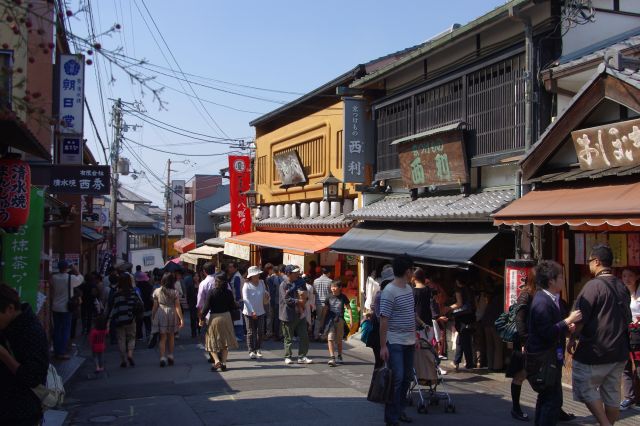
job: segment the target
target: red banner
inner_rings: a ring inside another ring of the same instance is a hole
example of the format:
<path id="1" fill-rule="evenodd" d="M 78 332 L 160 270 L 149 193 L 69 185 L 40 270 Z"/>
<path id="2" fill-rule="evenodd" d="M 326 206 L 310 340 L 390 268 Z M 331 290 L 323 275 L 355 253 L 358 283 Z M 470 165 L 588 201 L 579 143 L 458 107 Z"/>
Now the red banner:
<path id="1" fill-rule="evenodd" d="M 243 234 L 251 232 L 251 213 L 247 203 L 246 196 L 241 194 L 250 189 L 250 158 L 247 156 L 229 156 L 230 201 L 231 209 L 231 230 L 232 236 Z"/>

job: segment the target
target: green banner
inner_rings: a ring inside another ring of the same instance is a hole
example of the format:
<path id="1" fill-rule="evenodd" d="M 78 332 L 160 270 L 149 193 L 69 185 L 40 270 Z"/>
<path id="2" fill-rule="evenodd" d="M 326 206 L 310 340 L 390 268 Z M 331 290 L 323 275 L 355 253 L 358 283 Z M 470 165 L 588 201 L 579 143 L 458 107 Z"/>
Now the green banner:
<path id="1" fill-rule="evenodd" d="M 31 193 L 28 222 L 19 228 L 17 232 L 4 234 L 2 238 L 3 268 L 2 281 L 15 288 L 19 293 L 22 301 L 29 303 L 35 312 L 37 308 L 37 296 L 40 278 L 40 260 L 42 249 L 44 210 L 44 190 L 36 187 L 31 187 Z"/>

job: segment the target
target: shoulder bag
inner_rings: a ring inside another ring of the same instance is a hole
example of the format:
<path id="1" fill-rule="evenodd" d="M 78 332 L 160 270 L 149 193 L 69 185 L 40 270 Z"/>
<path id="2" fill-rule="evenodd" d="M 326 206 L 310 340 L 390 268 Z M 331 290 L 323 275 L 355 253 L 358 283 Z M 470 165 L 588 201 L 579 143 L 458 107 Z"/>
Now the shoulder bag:
<path id="1" fill-rule="evenodd" d="M 554 386 L 558 377 L 561 373 L 561 368 L 558 364 L 556 348 L 551 348 L 541 352 L 525 354 L 525 368 L 528 380 L 532 388 L 535 392 L 540 393 Z"/>
<path id="2" fill-rule="evenodd" d="M 384 366 L 375 370 L 374 371 L 367 397 L 368 401 L 379 403 L 388 403 L 392 402 L 394 393 L 393 374 L 392 370 L 388 368 L 386 364 Z"/>
<path id="3" fill-rule="evenodd" d="M 523 305 L 517 303 L 513 303 L 509 308 L 508 312 L 501 313 L 494 323 L 497 333 L 501 339 L 505 342 L 514 342 L 514 341 L 518 334 L 516 324 L 516 317 L 519 310 L 523 308 Z"/>

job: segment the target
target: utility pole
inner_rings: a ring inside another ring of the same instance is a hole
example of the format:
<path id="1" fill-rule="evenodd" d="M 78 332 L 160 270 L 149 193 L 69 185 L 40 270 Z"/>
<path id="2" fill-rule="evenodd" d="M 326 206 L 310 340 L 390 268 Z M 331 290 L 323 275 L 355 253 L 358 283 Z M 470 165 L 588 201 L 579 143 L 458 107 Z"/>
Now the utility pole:
<path id="1" fill-rule="evenodd" d="M 113 266 L 117 258 L 117 214 L 118 174 L 118 165 L 120 150 L 120 145 L 122 134 L 122 103 L 120 99 L 117 99 L 113 106 L 112 112 L 113 120 L 113 126 L 114 132 L 111 150 L 111 185 L 110 196 L 111 200 L 110 209 L 110 241 Z"/>
<path id="2" fill-rule="evenodd" d="M 169 222 L 169 209 L 171 201 L 172 193 L 171 181 L 170 177 L 171 167 L 171 161 L 169 158 L 167 161 L 167 182 L 165 190 L 165 233 L 164 250 L 165 260 L 169 259 L 168 258 L 168 244 Z"/>

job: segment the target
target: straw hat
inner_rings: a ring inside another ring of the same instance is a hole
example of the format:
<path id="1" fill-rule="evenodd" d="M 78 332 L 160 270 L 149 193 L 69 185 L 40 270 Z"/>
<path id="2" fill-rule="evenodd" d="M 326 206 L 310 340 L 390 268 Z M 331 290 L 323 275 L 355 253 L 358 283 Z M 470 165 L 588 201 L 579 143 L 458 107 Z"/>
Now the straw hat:
<path id="1" fill-rule="evenodd" d="M 250 278 L 257 275 L 261 274 L 263 271 L 257 266 L 252 266 L 248 268 L 247 274 L 247 278 Z"/>

